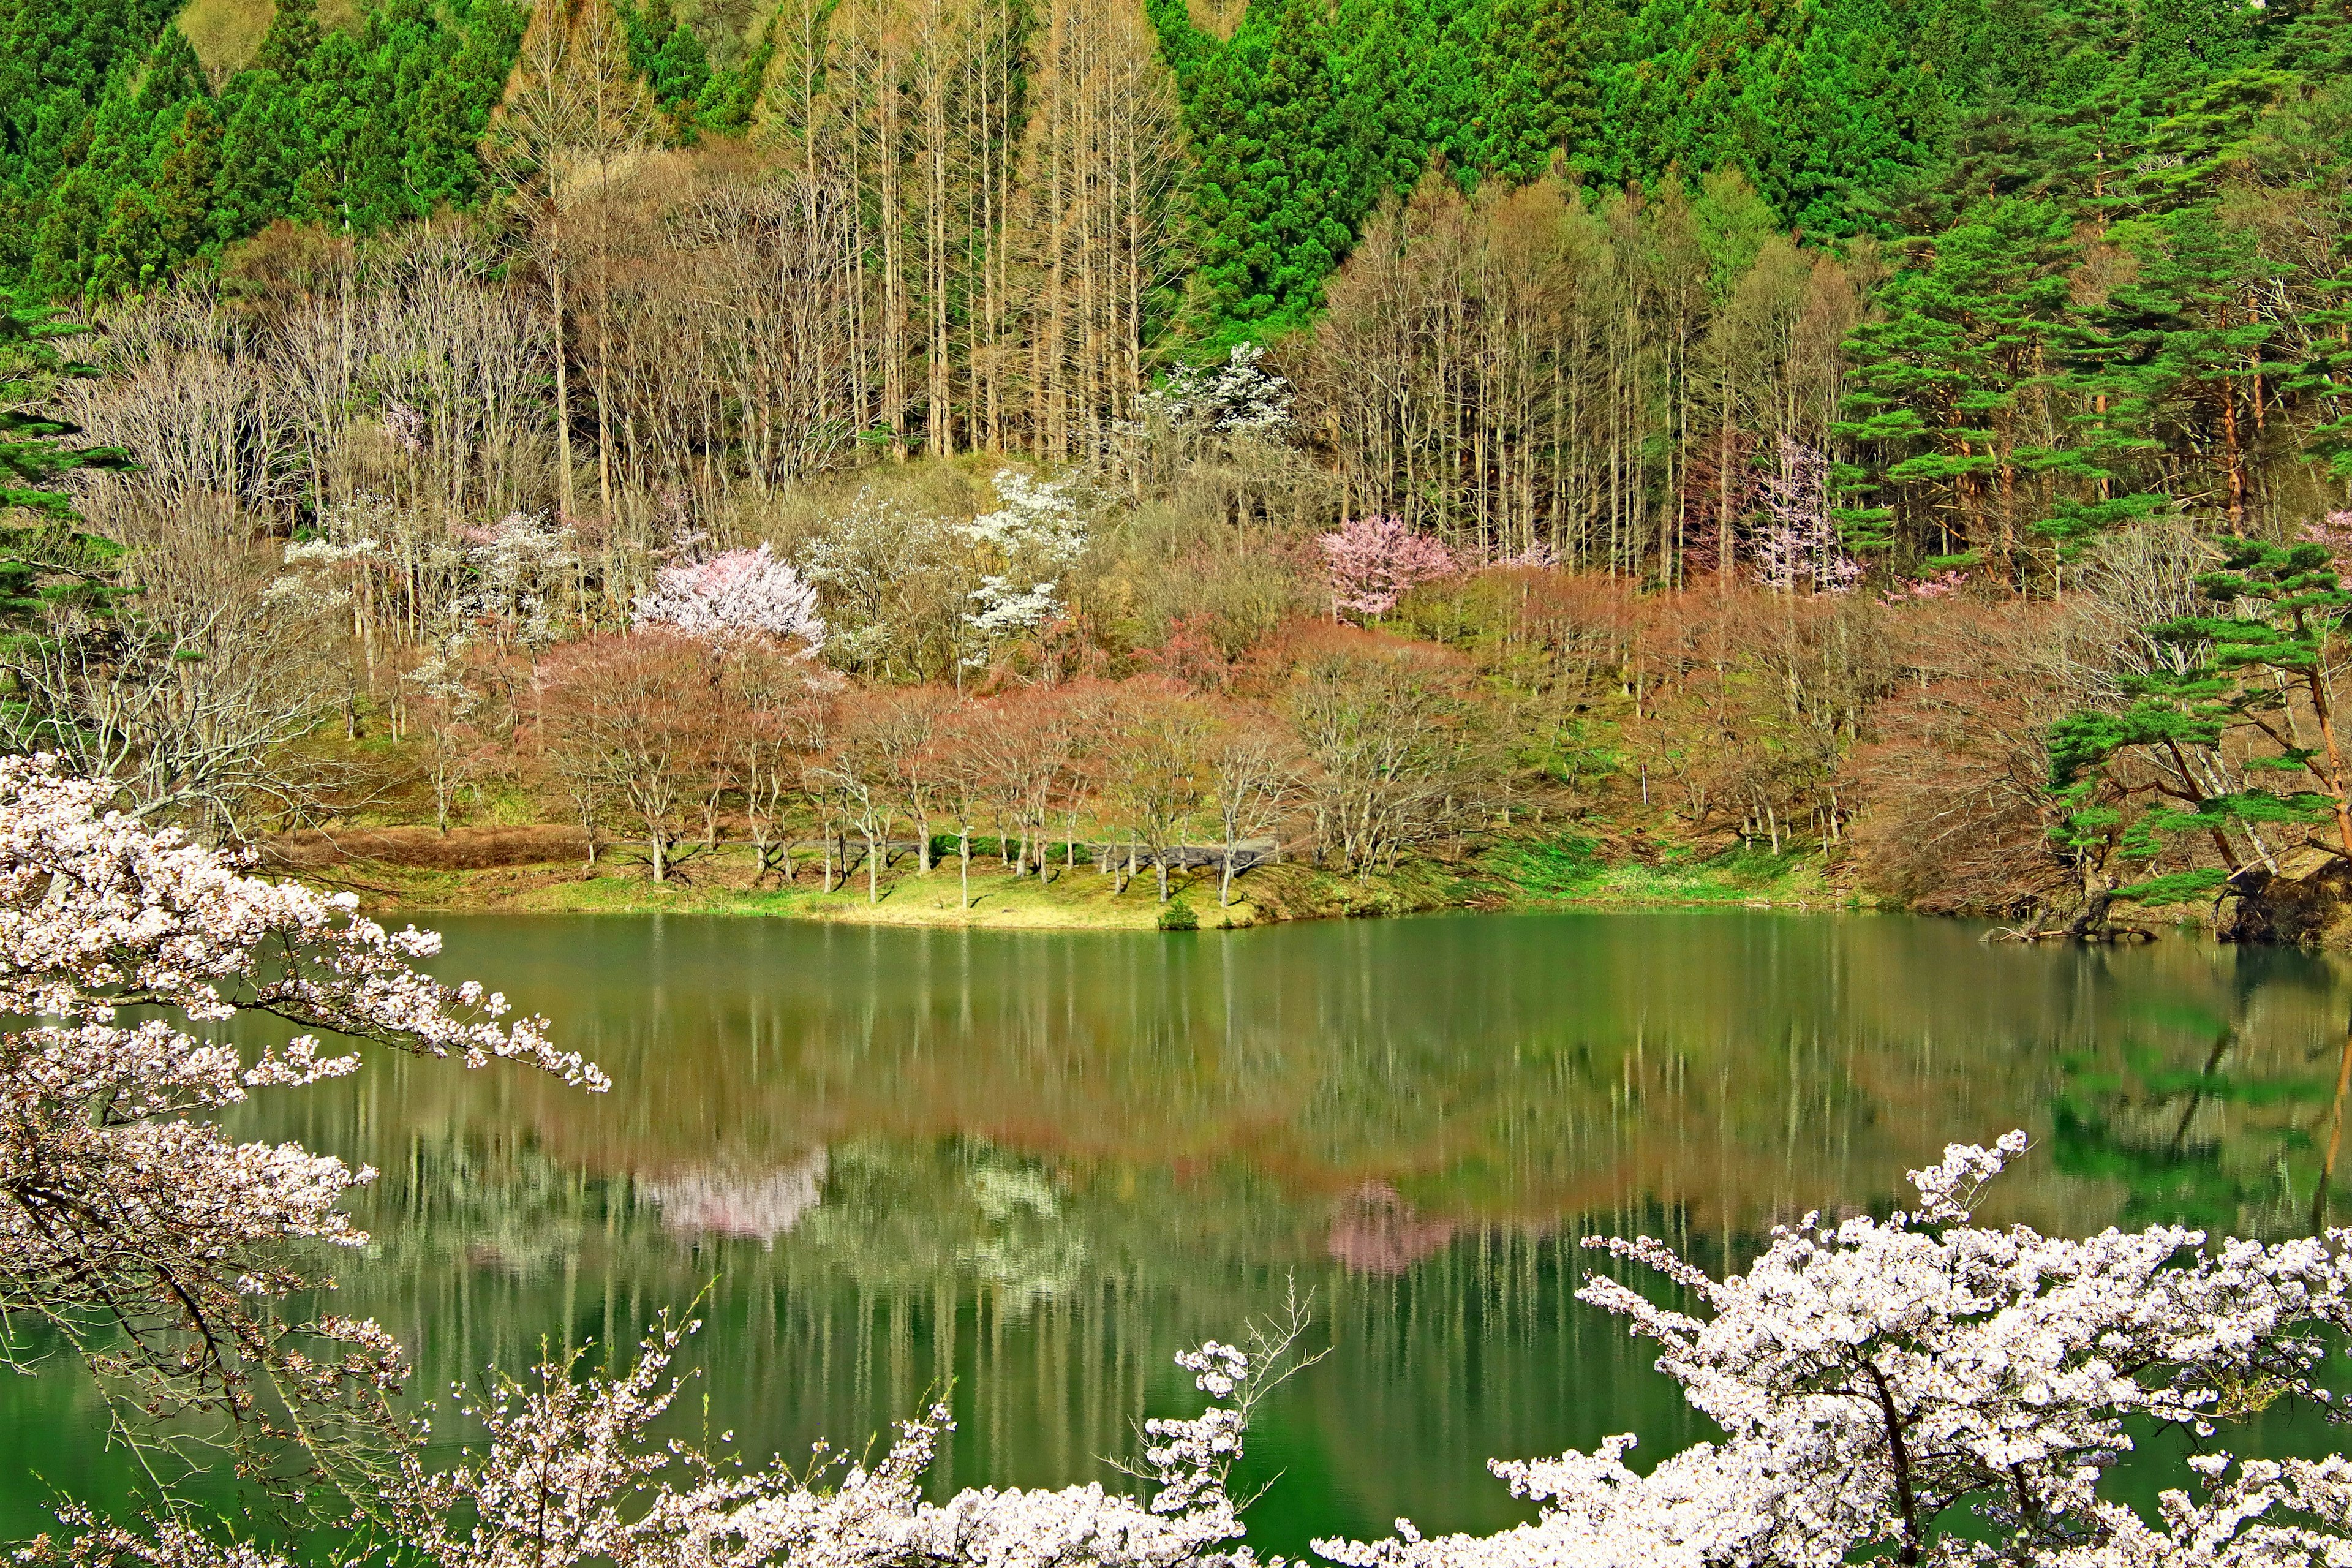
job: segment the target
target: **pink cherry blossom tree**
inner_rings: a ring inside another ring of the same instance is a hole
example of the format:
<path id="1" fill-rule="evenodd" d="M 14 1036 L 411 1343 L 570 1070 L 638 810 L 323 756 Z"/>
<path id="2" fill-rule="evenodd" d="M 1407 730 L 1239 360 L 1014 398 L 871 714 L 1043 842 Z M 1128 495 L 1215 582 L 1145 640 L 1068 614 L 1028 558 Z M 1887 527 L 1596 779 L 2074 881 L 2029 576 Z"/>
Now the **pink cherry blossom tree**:
<path id="1" fill-rule="evenodd" d="M 1319 536 L 1336 616 L 1345 611 L 1369 619 L 1386 615 L 1411 586 L 1452 574 L 1457 567 L 1452 553 L 1436 539 L 1412 531 L 1400 517 L 1385 515 L 1353 519 L 1337 530 Z"/>
<path id="2" fill-rule="evenodd" d="M 2303 541 L 2320 543 L 2326 546 L 2332 560 L 2339 563 L 2352 559 L 2352 510 L 2330 510 L 2319 521 L 2305 524 L 2298 532 Z"/>
<path id="3" fill-rule="evenodd" d="M 680 562 L 663 568 L 652 587 L 633 602 L 633 619 L 638 626 L 660 626 L 706 642 L 760 636 L 801 645 L 811 656 L 823 648 L 828 628 L 817 610 L 817 591 L 792 564 L 775 557 L 769 544 L 753 549 L 726 551 L 699 561 Z"/>
<path id="4" fill-rule="evenodd" d="M 1830 511 L 1829 459 L 1816 449 L 1785 436 L 1780 441 L 1778 469 L 1760 478 L 1765 521 L 1749 545 L 1756 582 L 1784 593 L 1802 586 L 1815 593 L 1844 593 L 1863 575 L 1862 564 L 1845 552 Z"/>

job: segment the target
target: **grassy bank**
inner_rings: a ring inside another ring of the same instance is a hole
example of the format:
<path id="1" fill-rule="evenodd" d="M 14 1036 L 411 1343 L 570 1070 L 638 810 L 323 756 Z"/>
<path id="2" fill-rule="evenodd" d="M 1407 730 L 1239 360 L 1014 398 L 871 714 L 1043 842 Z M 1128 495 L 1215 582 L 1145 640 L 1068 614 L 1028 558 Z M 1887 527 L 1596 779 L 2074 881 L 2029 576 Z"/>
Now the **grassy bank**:
<path id="1" fill-rule="evenodd" d="M 415 847 L 395 861 L 363 858 L 301 868 L 305 880 L 356 891 L 369 908 L 386 914 L 440 911 L 726 913 L 883 924 L 1025 929 L 1242 928 L 1294 920 L 1392 915 L 1444 910 L 1684 907 L 1847 908 L 1853 901 L 1832 882 L 1820 857 L 1736 847 L 1708 856 L 1686 845 L 1612 845 L 1569 835 L 1511 839 L 1459 860 L 1416 859 L 1362 879 L 1296 862 L 1259 867 L 1235 879 L 1230 906 L 1220 906 L 1213 871 L 1171 871 L 1171 902 L 1162 905 L 1148 868 L 1122 891 L 1080 850 L 1075 866 L 1057 854 L 1044 877 L 1013 877 L 992 846 L 971 860 L 969 904 L 952 856 L 924 874 L 909 851 L 869 879 L 860 865 L 831 892 L 821 890 L 817 868 L 803 864 L 797 881 L 779 886 L 773 877 L 755 882 L 756 863 L 746 849 L 688 857 L 662 884 L 652 881 L 641 856 L 609 851 L 592 870 L 572 859 L 493 865 L 437 864 Z M 456 838 L 444 860 L 463 861 L 467 841 Z"/>

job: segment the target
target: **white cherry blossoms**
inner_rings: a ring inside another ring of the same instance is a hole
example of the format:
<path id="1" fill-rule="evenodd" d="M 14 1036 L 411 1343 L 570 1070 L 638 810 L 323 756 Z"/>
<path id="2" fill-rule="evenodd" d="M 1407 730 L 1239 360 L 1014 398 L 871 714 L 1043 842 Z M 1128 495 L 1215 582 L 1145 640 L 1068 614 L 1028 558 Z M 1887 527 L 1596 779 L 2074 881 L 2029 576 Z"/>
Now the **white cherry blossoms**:
<path id="1" fill-rule="evenodd" d="M 2273 1245 L 2231 1239 L 2209 1248 L 2202 1232 L 2163 1226 L 2071 1240 L 1969 1223 L 1977 1191 L 2027 1146 L 2016 1132 L 1989 1148 L 1954 1144 L 1940 1165 L 1913 1173 L 1920 1213 L 1782 1228 L 1746 1274 L 1717 1281 L 1652 1238 L 1589 1238 L 1587 1245 L 1660 1272 L 1705 1313 L 1662 1305 L 1611 1277 L 1591 1276 L 1580 1294 L 1662 1345 L 1658 1364 L 1727 1435 L 1672 1456 L 1645 1476 L 1623 1463 L 1633 1436 L 1613 1436 L 1591 1453 L 1489 1467 L 1518 1494 L 1543 1504 L 1538 1521 L 1492 1536 L 1422 1538 L 1406 1522 L 1385 1542 L 1318 1542 L 1319 1553 L 1354 1568 L 1695 1568 L 1725 1563 L 1827 1568 L 1857 1561 L 2056 1568 L 2253 1568 L 2253 1564 L 2352 1564 L 2352 1468 L 2340 1460 L 2244 1463 L 2213 1452 L 2193 1460 L 2201 1496 L 2168 1491 L 2155 1522 L 2098 1494 L 2098 1481 L 2135 1443 L 2126 1424 L 2173 1428 L 2202 1446 L 2228 1416 L 2287 1395 L 2335 1409 L 2314 1378 L 2326 1354 L 2323 1335 L 2352 1324 L 2344 1233 Z"/>
<path id="2" fill-rule="evenodd" d="M 357 1056 L 324 1054 L 312 1033 L 248 1054 L 194 1031 L 249 1013 L 477 1065 L 517 1058 L 586 1089 L 606 1086 L 596 1068 L 549 1042 L 542 1019 L 501 1023 L 505 1000 L 473 984 L 447 986 L 411 966 L 438 950 L 430 933 L 389 931 L 353 913 L 352 900 L 245 876 L 220 854 L 104 808 L 105 788 L 66 776 L 50 758 L 0 758 L 0 1011 L 23 1022 L 0 1033 L 0 1310 L 43 1316 L 131 1390 L 147 1413 L 205 1411 L 227 1416 L 240 1439 L 270 1434 L 276 1407 L 355 1396 L 369 1406 L 400 1377 L 398 1348 L 376 1325 L 334 1317 L 290 1329 L 252 1304 L 313 1284 L 282 1244 L 301 1237 L 352 1247 L 366 1240 L 337 1205 L 345 1191 L 374 1174 L 291 1143 L 233 1143 L 205 1113 L 239 1103 L 255 1089 L 299 1086 L 356 1070 Z M 164 1011 L 165 1017 L 121 1018 L 123 1007 Z"/>

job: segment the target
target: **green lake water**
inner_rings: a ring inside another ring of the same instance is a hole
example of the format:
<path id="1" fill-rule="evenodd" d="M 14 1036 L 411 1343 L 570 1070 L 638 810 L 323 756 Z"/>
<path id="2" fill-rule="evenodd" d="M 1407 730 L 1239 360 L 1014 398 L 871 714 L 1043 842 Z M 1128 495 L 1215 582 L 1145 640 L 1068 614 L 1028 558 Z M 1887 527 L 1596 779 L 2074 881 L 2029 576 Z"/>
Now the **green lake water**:
<path id="1" fill-rule="evenodd" d="M 383 1057 L 354 1079 L 277 1095 L 236 1123 L 240 1135 L 292 1136 L 383 1173 L 355 1205 L 376 1241 L 341 1267 L 340 1310 L 378 1316 L 413 1349 L 423 1390 L 533 1359 L 543 1339 L 629 1342 L 656 1310 L 705 1296 L 680 1428 L 732 1428 L 744 1450 L 799 1454 L 820 1435 L 853 1446 L 948 1386 L 959 1420 L 936 1487 L 1108 1480 L 1139 1416 L 1199 1407 L 1171 1354 L 1308 1289 L 1334 1353 L 1269 1403 L 1248 1474 L 1278 1479 L 1249 1517 L 1259 1550 L 1297 1552 L 1315 1534 L 1383 1532 L 1401 1513 L 1427 1530 L 1492 1529 L 1527 1516 L 1484 1466 L 1638 1429 L 1650 1459 L 1704 1434 L 1638 1343 L 1574 1298 L 1593 1230 L 1667 1234 L 1709 1265 L 1738 1264 L 1774 1224 L 1812 1209 L 1886 1208 L 1945 1142 L 2027 1127 L 2041 1143 L 1987 1214 L 2074 1233 L 2171 1218 L 2269 1236 L 2307 1226 L 2352 984 L 2326 960 L 2172 941 L 2117 951 L 1981 945 L 1975 927 L 1921 920 L 1706 912 L 1427 918 L 1191 935 L 971 933 L 672 917 L 447 918 L 442 972 L 500 987 L 612 1073 L 614 1092 L 592 1097 L 520 1070 Z M 60 1365 L 0 1384 L 0 1538 L 40 1529 L 48 1487 L 117 1501 L 130 1485 L 81 1373 Z M 2299 1449 L 2326 1438 L 2307 1415 L 2272 1411 L 2243 1447 Z"/>

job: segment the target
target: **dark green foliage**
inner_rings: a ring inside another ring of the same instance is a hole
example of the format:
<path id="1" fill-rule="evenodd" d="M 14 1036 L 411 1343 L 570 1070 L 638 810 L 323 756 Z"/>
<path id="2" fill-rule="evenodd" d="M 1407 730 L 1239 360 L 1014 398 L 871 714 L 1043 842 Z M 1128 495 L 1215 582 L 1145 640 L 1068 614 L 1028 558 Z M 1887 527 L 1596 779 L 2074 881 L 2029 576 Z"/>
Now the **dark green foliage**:
<path id="1" fill-rule="evenodd" d="M 1591 185 L 1654 186 L 1670 174 L 1739 167 L 1783 222 L 1810 236 L 1934 234 L 2011 196 L 2046 200 L 2062 218 L 2158 216 L 2209 192 L 2216 160 L 2242 143 L 2263 111 L 2303 83 L 2326 83 L 2352 48 L 2317 11 L 2289 25 L 2231 0 L 1826 0 L 1801 7 L 1766 0 L 1255 0 L 1229 41 L 1195 27 L 1180 0 L 1148 0 L 1201 156 L 1195 190 L 1201 259 L 1194 305 L 1211 336 L 1245 335 L 1297 321 L 1318 305 L 1313 279 L 1384 194 L 1407 191 L 1434 164 L 1468 185 L 1488 177 L 1523 183 L 1555 168 Z"/>
<path id="2" fill-rule="evenodd" d="M 1234 39 L 1203 66 L 1188 114 L 1196 162 L 1194 213 L 1199 231 L 1195 299 L 1208 319 L 1259 335 L 1300 322 L 1319 305 L 1322 281 L 1353 240 L 1353 225 L 1368 204 L 1361 193 L 1368 156 L 1366 128 L 1343 116 L 1339 90 L 1344 79 L 1329 41 L 1333 25 L 1320 0 L 1284 0 L 1270 26 L 1255 7 Z"/>
<path id="3" fill-rule="evenodd" d="M 1931 249 L 1890 280 L 1882 294 L 1882 318 L 1857 330 L 1851 344 L 1857 369 L 1841 435 L 1876 451 L 1882 460 L 1880 490 L 1910 492 L 1913 513 L 1937 519 L 1941 555 L 1975 552 L 2006 565 L 2035 521 L 2030 476 L 2056 460 L 2031 416 L 2031 404 L 2047 381 L 2050 345 L 2062 330 L 2074 250 L 2064 214 L 2047 202 L 2011 198 L 1994 203 L 1937 237 Z M 1875 534 L 1890 514 L 1859 508 L 1845 517 L 1850 532 Z"/>
<path id="4" fill-rule="evenodd" d="M 641 9 L 622 0 L 618 7 L 625 29 L 630 63 L 645 79 L 658 104 L 681 125 L 691 126 L 699 122 L 712 98 L 713 77 L 705 46 L 691 27 L 675 15 L 668 0 L 649 0 Z"/>
<path id="5" fill-rule="evenodd" d="M 280 0 L 251 65 L 227 77 L 216 95 L 169 11 L 99 0 L 10 0 L 0 15 L 0 280 L 14 277 L 45 297 L 91 300 L 143 290 L 282 218 L 360 232 L 476 200 L 482 184 L 475 147 L 512 61 L 526 14 L 509 0 L 388 0 L 366 11 L 355 31 L 322 31 L 313 0 Z M 29 58 L 37 74 L 22 94 L 10 89 Z M 676 74 L 691 75 L 686 49 L 671 45 Z"/>
<path id="6" fill-rule="evenodd" d="M 69 494 L 57 487 L 59 479 L 76 468 L 121 469 L 131 466 L 128 455 L 117 449 L 75 446 L 76 426 L 36 412 L 0 412 L 0 625 L 16 628 L 45 603 L 68 599 L 103 609 L 115 547 L 79 530 Z M 0 290 L 0 406 L 35 402 L 60 377 L 88 374 L 88 368 L 59 353 L 57 344 L 85 331 L 78 324 L 58 321 L 52 310 L 21 304 L 13 295 Z"/>
<path id="7" fill-rule="evenodd" d="M 2197 583 L 2212 611 L 2149 626 L 2144 633 L 2154 645 L 2177 652 L 2171 662 L 2124 682 L 2129 702 L 2119 710 L 2076 713 L 2056 722 L 2050 731 L 2051 787 L 2063 812 L 2055 836 L 2065 848 L 2112 873 L 2111 898 L 2153 904 L 2186 901 L 2217 893 L 2244 861 L 2231 835 L 2336 819 L 2342 833 L 2344 783 L 2333 743 L 2311 745 L 2298 731 L 2290 703 L 2306 696 L 2325 736 L 2332 716 L 2320 671 L 2326 648 L 2352 614 L 2352 592 L 2342 587 L 2326 549 L 2321 544 L 2239 542 Z M 2156 866 L 2181 839 L 2209 840 L 2221 866 L 2194 867 L 2121 879 Z M 2231 741 L 2246 782 L 2239 789 L 2215 790 L 2225 742 Z"/>

